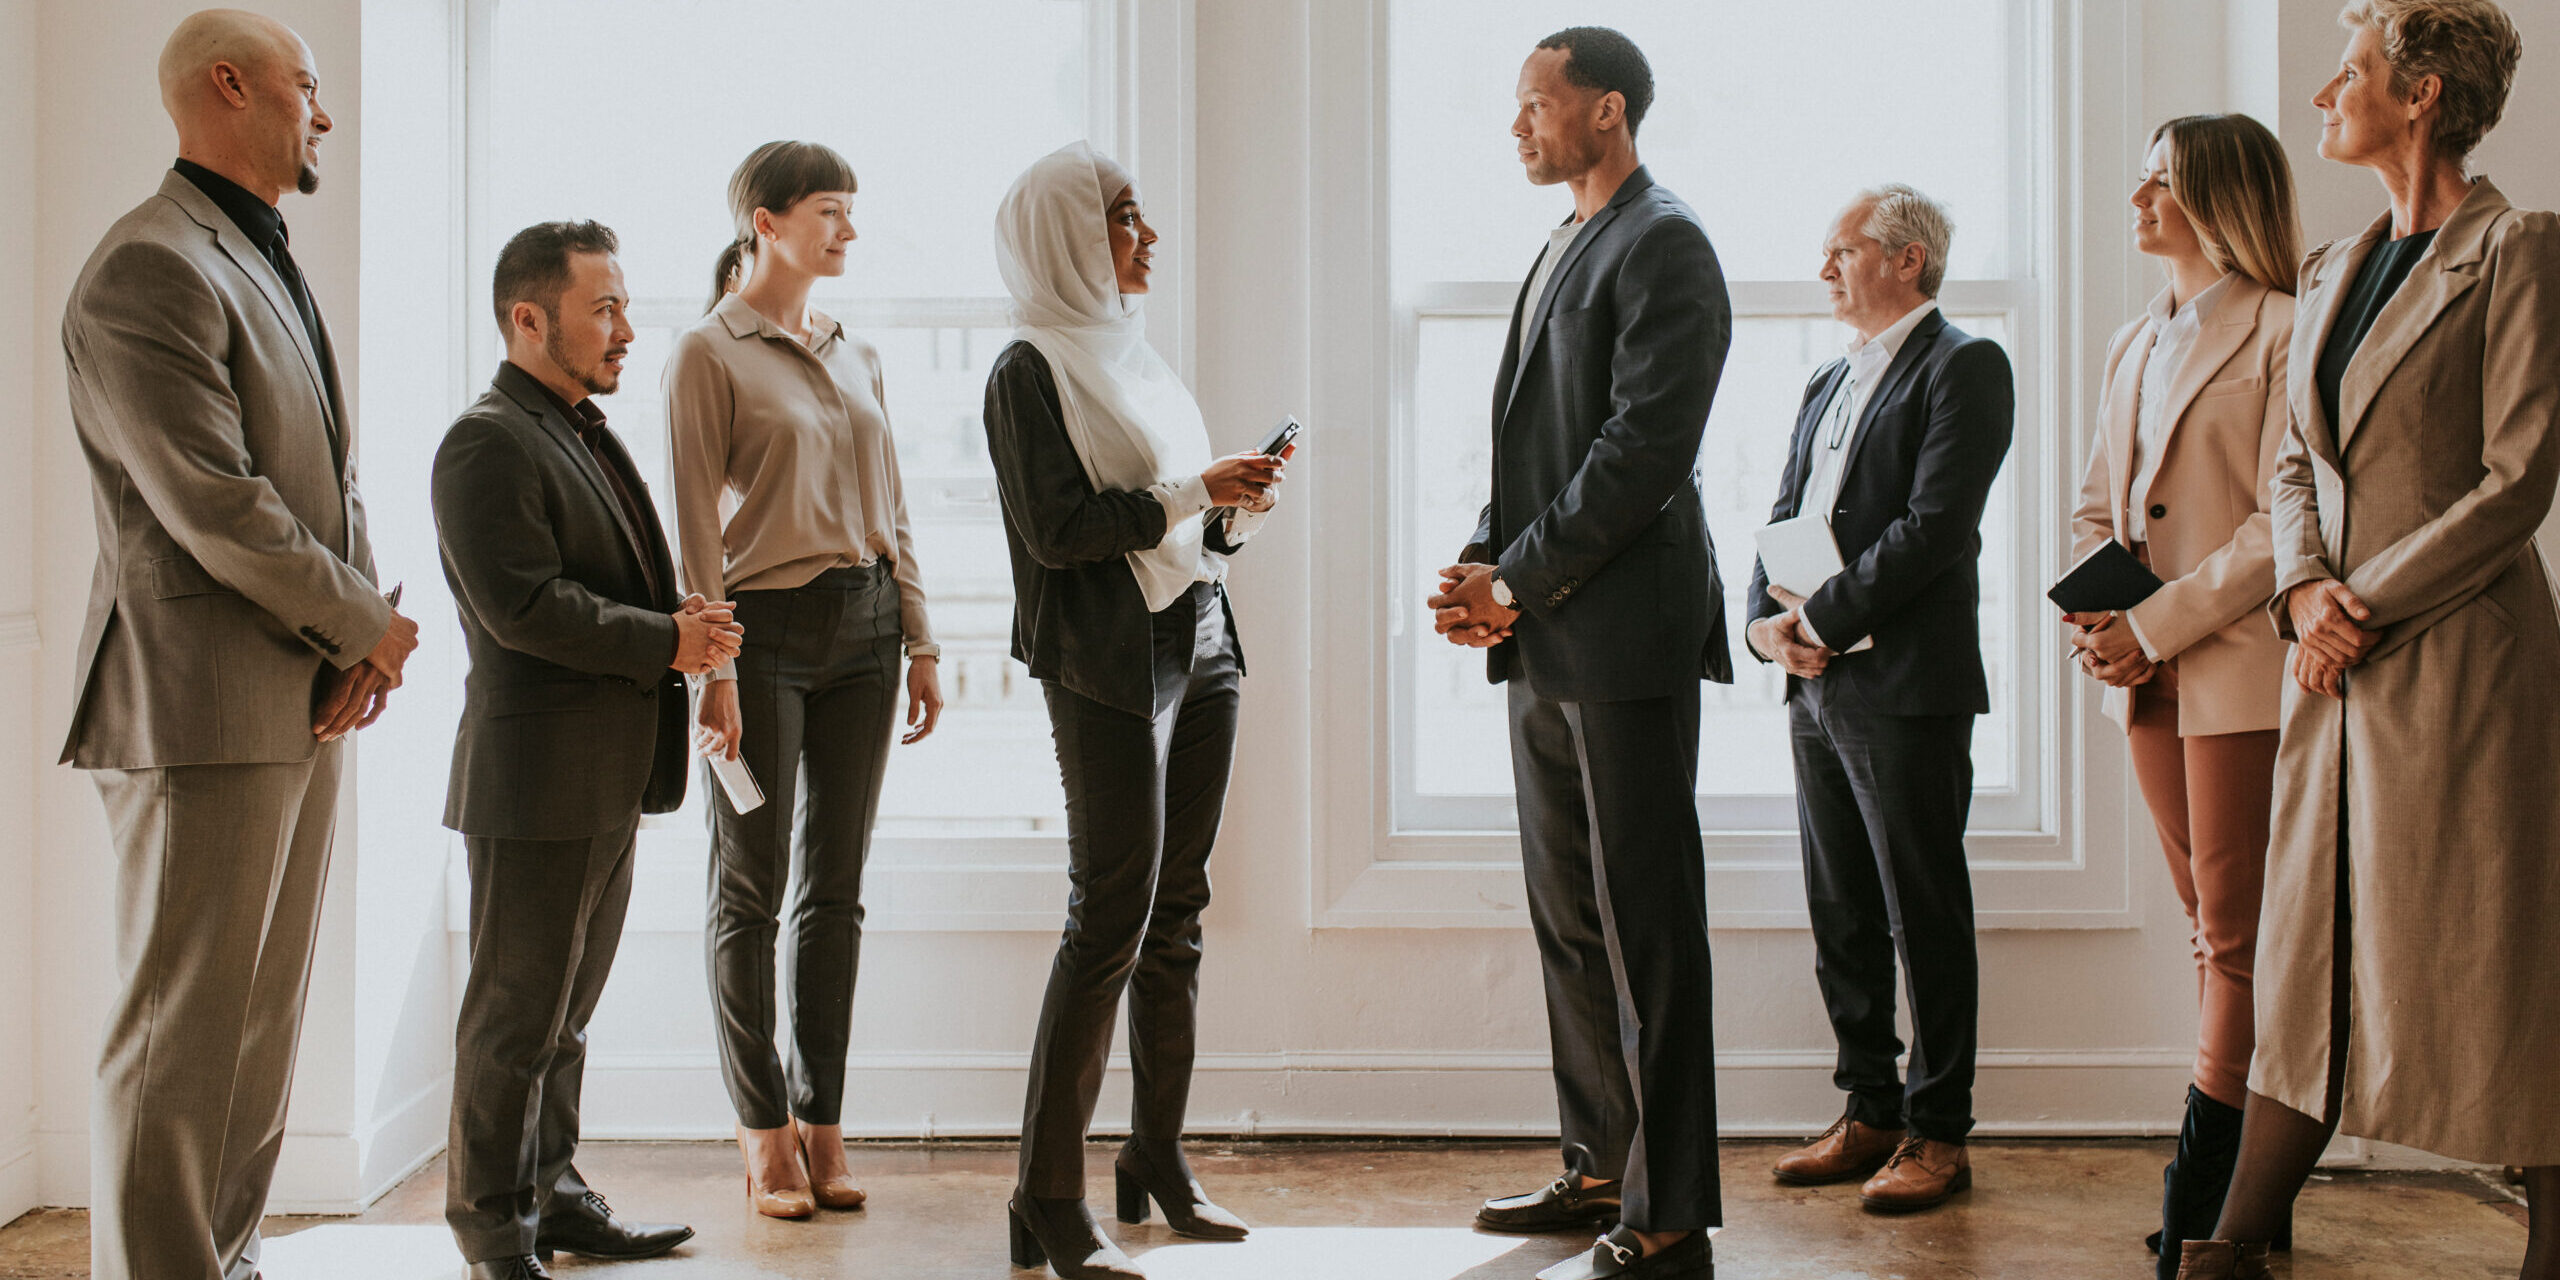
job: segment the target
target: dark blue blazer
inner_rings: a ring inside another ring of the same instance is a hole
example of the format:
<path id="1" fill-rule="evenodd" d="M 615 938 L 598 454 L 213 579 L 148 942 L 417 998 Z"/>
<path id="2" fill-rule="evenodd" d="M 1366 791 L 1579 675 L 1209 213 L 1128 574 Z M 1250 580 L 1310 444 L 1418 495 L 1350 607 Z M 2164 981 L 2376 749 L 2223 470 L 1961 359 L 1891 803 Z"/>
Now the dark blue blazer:
<path id="1" fill-rule="evenodd" d="M 1666 696 L 1702 680 L 1731 681 L 1720 581 L 1695 472 L 1701 440 L 1731 339 L 1731 311 L 1718 260 L 1694 211 L 1638 168 L 1569 246 L 1530 316 L 1525 282 L 1515 309 L 1493 400 L 1493 493 L 1464 558 L 1495 563 L 1522 611 L 1511 638 L 1487 650 L 1490 680 L 1526 679 L 1537 696 L 1554 701 L 1617 701 Z M 1523 358 L 1520 334 L 1534 334 Z"/>
<path id="2" fill-rule="evenodd" d="M 1822 676 L 1827 700 L 1847 697 L 1878 713 L 1906 715 L 1983 714 L 1989 709 L 1979 625 L 1980 524 L 1987 497 L 2013 439 L 2014 390 L 2009 359 L 1997 343 L 1967 334 L 1934 311 L 1917 325 L 1891 363 L 1855 427 L 1831 524 L 1846 567 L 1806 601 L 1803 614 L 1824 641 L 1840 648 L 1872 635 L 1874 649 L 1834 655 Z M 1813 459 L 1813 439 L 1849 363 L 1844 359 L 1823 367 L 1807 387 L 1771 521 L 1795 517 Z M 1785 612 L 1768 594 L 1765 568 L 1755 563 L 1748 608 L 1753 621 Z M 1789 678 L 1790 699 L 1800 682 Z"/>

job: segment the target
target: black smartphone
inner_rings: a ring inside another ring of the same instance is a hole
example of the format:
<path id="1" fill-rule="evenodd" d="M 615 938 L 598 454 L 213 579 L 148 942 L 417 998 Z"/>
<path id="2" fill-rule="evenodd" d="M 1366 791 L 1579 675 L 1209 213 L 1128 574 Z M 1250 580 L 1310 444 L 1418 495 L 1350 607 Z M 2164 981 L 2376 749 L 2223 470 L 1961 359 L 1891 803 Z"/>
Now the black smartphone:
<path id="1" fill-rule="evenodd" d="M 1293 444 L 1303 430 L 1302 424 L 1292 416 L 1286 416 L 1258 447 L 1258 451 L 1266 456 L 1277 457 Z"/>

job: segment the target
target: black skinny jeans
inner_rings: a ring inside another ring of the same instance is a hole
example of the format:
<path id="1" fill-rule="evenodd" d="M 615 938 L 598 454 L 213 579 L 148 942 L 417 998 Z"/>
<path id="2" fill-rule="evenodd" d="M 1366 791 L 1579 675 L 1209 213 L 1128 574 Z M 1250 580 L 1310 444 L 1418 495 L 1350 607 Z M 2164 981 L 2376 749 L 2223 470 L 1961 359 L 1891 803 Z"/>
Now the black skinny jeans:
<path id="1" fill-rule="evenodd" d="M 899 597 L 888 560 L 864 567 L 830 569 L 800 588 L 735 592 L 745 645 L 737 660 L 742 733 L 740 751 L 767 802 L 740 816 L 704 767 L 712 835 L 707 950 L 717 1035 L 725 1080 L 742 1126 L 775 1129 L 796 1118 L 814 1125 L 839 1124 L 863 917 L 861 877 L 880 794 L 901 680 Z M 775 955 L 787 883 L 794 879 L 782 976 L 790 1004 L 791 1042 L 787 1070 L 776 1044 Z M 794 851 L 794 814 L 802 819 Z"/>
<path id="2" fill-rule="evenodd" d="M 1197 972 L 1202 952 L 1201 914 L 1211 898 L 1207 863 L 1220 820 L 1233 757 L 1240 681 L 1237 647 L 1216 587 L 1202 583 L 1154 617 L 1152 636 L 1160 713 L 1150 719 L 1105 705 L 1044 682 L 1066 797 L 1071 886 L 1067 920 L 1046 989 L 1032 1055 L 1020 1154 L 1019 1190 L 1041 1198 L 1083 1198 L 1083 1144 L 1105 1075 L 1114 1013 L 1127 990 L 1133 1082 L 1132 1142 L 1160 1151 L 1179 1143 L 1196 1051 Z"/>

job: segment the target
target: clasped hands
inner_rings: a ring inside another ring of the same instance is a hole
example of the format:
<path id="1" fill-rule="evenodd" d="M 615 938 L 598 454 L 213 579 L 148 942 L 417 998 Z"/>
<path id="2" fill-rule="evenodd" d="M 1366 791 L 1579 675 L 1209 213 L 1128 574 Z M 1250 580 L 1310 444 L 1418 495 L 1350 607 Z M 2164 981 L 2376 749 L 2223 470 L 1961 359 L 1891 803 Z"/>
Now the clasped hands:
<path id="1" fill-rule="evenodd" d="M 2295 585 L 2286 595 L 2285 605 L 2296 635 L 2292 661 L 2293 675 L 2302 689 L 2336 698 L 2342 696 L 2344 673 L 2367 657 L 2380 638 L 2380 632 L 2366 629 L 2362 624 L 2372 618 L 2372 609 L 2343 583 L 2335 579 L 2322 579 Z"/>
<path id="2" fill-rule="evenodd" d="M 1520 612 L 1503 606 L 1493 598 L 1491 587 L 1497 565 L 1469 561 L 1447 566 L 1439 571 L 1440 590 L 1425 601 L 1433 611 L 1434 630 L 1461 647 L 1488 648 L 1509 638 Z"/>
<path id="3" fill-rule="evenodd" d="M 2119 611 L 2093 613 L 2064 613 L 2064 621 L 2076 628 L 2070 638 L 2075 663 L 2086 674 L 2112 687 L 2129 688 L 2149 682 L 2156 673 L 2156 666 L 2144 650 L 2125 614 Z"/>
<path id="4" fill-rule="evenodd" d="M 386 708 L 389 692 L 401 686 L 406 659 L 418 647 L 419 625 L 392 608 L 387 628 L 375 647 L 363 660 L 336 672 L 314 713 L 313 732 L 321 742 L 333 741 L 375 722 Z"/>
<path id="5" fill-rule="evenodd" d="M 1785 612 L 1756 620 L 1747 627 L 1746 638 L 1753 648 L 1796 677 L 1811 679 L 1821 676 L 1837 652 L 1815 642 L 1803 628 L 1802 611 L 1805 597 L 1772 583 L 1766 587 L 1768 595 L 1783 607 Z"/>

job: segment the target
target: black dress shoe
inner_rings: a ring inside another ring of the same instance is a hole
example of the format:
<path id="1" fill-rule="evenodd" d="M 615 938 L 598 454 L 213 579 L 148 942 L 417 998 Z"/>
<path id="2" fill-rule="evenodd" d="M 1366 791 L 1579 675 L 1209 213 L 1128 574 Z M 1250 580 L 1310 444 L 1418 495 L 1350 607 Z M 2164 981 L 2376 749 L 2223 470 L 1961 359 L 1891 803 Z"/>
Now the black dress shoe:
<path id="1" fill-rule="evenodd" d="M 488 1260 L 470 1264 L 469 1280 L 553 1280 L 536 1256 L 528 1254 L 514 1257 Z"/>
<path id="2" fill-rule="evenodd" d="M 616 1218 L 602 1195 L 591 1190 L 572 1203 L 556 1205 L 538 1221 L 535 1253 L 545 1262 L 560 1250 L 602 1260 L 634 1260 L 661 1256 L 691 1238 L 695 1231 L 687 1225 L 631 1222 Z"/>
<path id="3" fill-rule="evenodd" d="M 1169 1228 L 1177 1235 L 1210 1241 L 1240 1241 L 1248 1237 L 1249 1228 L 1240 1218 L 1209 1201 L 1202 1188 L 1176 1153 L 1171 1161 L 1150 1157 L 1134 1145 L 1124 1146 L 1114 1160 L 1118 1218 L 1125 1223 L 1136 1225 L 1147 1220 L 1149 1197 L 1162 1207 Z"/>
<path id="4" fill-rule="evenodd" d="M 1008 1204 L 1010 1257 L 1016 1268 L 1038 1268 L 1045 1262 L 1064 1280 L 1144 1280 L 1144 1274 L 1104 1233 L 1083 1198 L 1043 1198 L 1017 1194 Z"/>
<path id="5" fill-rule="evenodd" d="M 1638 1234 L 1622 1225 L 1597 1240 L 1589 1252 L 1537 1272 L 1537 1280 L 1663 1280 L 1670 1277 L 1692 1277 L 1698 1280 L 1713 1280 L 1714 1268 L 1708 1232 L 1699 1229 L 1651 1255 L 1644 1255 Z"/>
<path id="6" fill-rule="evenodd" d="M 1522 1233 L 1540 1233 L 1616 1223 L 1621 1211 L 1621 1183 L 1615 1179 L 1586 1187 L 1579 1186 L 1577 1176 L 1568 1173 L 1535 1193 L 1487 1200 L 1476 1216 L 1476 1224 L 1492 1230 Z"/>

